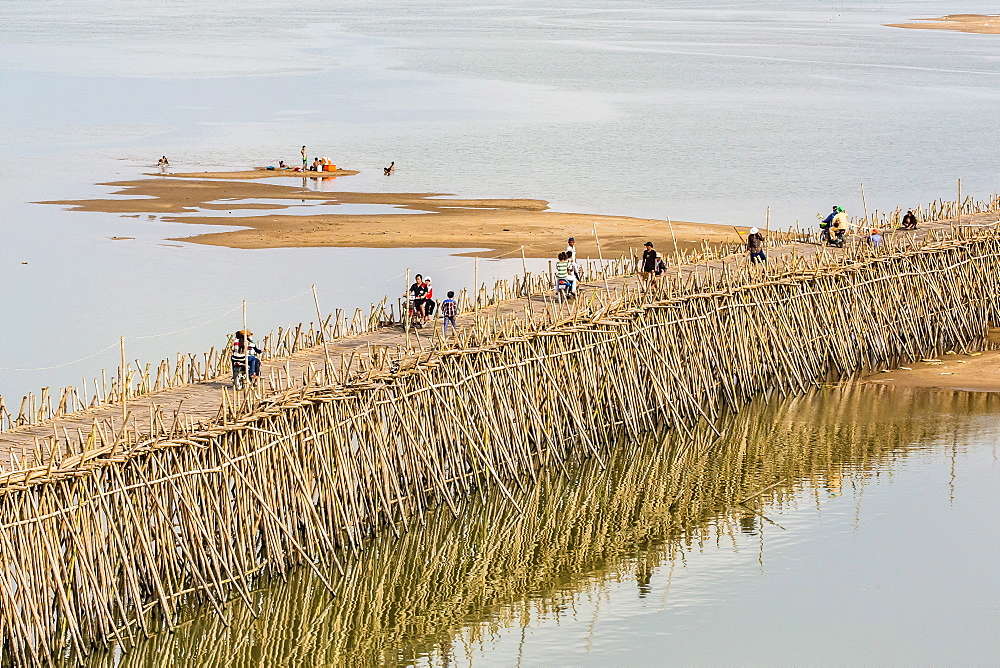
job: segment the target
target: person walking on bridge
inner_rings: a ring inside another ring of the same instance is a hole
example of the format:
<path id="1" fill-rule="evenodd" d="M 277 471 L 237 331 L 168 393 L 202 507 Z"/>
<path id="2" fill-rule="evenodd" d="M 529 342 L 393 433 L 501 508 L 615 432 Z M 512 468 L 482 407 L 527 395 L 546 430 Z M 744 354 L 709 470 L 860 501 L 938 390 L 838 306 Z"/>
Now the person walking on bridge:
<path id="1" fill-rule="evenodd" d="M 458 307 L 457 303 L 454 299 L 455 295 L 454 291 L 448 291 L 446 299 L 441 304 L 440 312 L 443 318 L 444 337 L 448 335 L 448 325 L 451 324 L 453 336 L 457 331 L 457 324 L 456 320 L 458 312 Z"/>
<path id="2" fill-rule="evenodd" d="M 643 252 L 640 265 L 640 275 L 647 288 L 651 284 L 656 267 L 657 252 L 655 250 L 652 242 L 648 241 L 643 245 L 645 249 Z"/>
<path id="3" fill-rule="evenodd" d="M 765 263 L 767 258 L 764 249 L 764 238 L 757 227 L 753 227 L 749 231 L 746 244 L 749 255 L 750 262 L 755 264 L 760 263 Z"/>

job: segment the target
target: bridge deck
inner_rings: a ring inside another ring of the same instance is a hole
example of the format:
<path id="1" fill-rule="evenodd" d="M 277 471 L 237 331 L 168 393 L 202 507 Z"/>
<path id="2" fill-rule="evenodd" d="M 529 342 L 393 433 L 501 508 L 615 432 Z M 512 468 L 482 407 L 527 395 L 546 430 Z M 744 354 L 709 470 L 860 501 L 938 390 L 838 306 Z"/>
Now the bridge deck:
<path id="1" fill-rule="evenodd" d="M 213 380 L 174 387 L 131 399 L 127 402 L 130 428 L 149 433 L 153 405 L 172 420 L 177 416 L 180 422 L 202 423 L 217 418 L 224 403 L 223 389 L 230 387 L 229 377 L 220 377 Z M 119 404 L 98 407 L 0 433 L 0 467 L 10 471 L 12 453 L 17 453 L 18 461 L 31 460 L 37 440 L 47 442 L 55 432 L 61 441 L 68 432 L 76 441 L 76 432 L 89 433 L 94 422 L 109 421 L 121 425 L 122 408 Z M 392 350 L 414 348 L 419 345 L 419 334 L 408 335 L 398 326 L 329 342 L 328 350 L 335 369 L 351 360 L 356 364 L 373 348 L 384 347 Z M 269 372 L 281 368 L 281 374 L 300 378 L 312 368 L 323 368 L 325 363 L 324 345 L 319 345 L 285 357 L 264 360 L 262 368 L 263 397 L 280 394 L 288 388 L 272 385 Z M 507 300 L 489 308 L 489 313 L 520 317 L 532 317 L 528 313 L 542 314 L 551 300 L 548 295 L 535 294 L 528 300 L 522 298 Z M 581 286 L 581 300 L 591 291 L 620 290 L 637 282 L 637 277 L 608 278 L 606 289 L 604 281 L 586 283 Z M 819 246 L 809 243 L 793 243 L 769 249 L 768 253 L 771 257 L 796 253 L 805 258 L 819 253 Z M 709 266 L 719 267 L 725 262 L 746 262 L 746 255 L 737 255 L 718 261 L 681 267 L 684 272 L 706 271 Z M 930 230 L 950 228 L 950 221 L 922 225 L 914 232 L 893 231 L 892 235 L 926 235 Z M 996 213 L 963 216 L 962 223 L 981 225 L 998 222 Z M 473 315 L 459 315 L 459 325 L 470 322 Z M 426 328 L 423 333 L 423 344 L 427 345 Z M 843 252 L 836 249 L 827 249 L 834 253 Z"/>

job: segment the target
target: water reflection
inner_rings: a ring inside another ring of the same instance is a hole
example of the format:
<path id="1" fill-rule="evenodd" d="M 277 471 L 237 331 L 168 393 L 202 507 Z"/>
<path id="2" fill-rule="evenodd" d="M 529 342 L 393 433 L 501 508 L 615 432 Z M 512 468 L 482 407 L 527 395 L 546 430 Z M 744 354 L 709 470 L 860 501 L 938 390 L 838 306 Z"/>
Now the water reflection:
<path id="1" fill-rule="evenodd" d="M 791 503 L 835 497 L 893 472 L 894 463 L 946 443 L 953 447 L 978 433 L 995 432 L 1000 397 L 985 394 L 919 392 L 866 386 L 829 389 L 786 401 L 759 402 L 715 425 L 721 435 L 704 425 L 692 439 L 652 438 L 642 443 L 621 443 L 610 449 L 606 469 L 589 461 L 566 476 L 551 473 L 521 492 L 522 514 L 493 492 L 466 502 L 458 520 L 444 508 L 425 515 L 418 528 L 397 538 L 388 533 L 373 540 L 368 550 L 347 560 L 345 576 L 334 578 L 334 598 L 305 570 L 252 596 L 259 618 L 236 601 L 227 612 L 227 625 L 207 613 L 174 632 L 151 637 L 126 655 L 94 657 L 88 665 L 224 665 L 229 666 L 349 664 L 376 665 L 445 664 L 507 628 L 524 629 L 540 618 L 572 618 L 579 594 L 632 582 L 640 600 L 653 593 L 657 569 L 670 571 L 692 558 L 707 559 L 713 546 L 736 545 L 741 536 L 754 536 L 761 568 L 769 558 L 765 533 L 788 534 L 772 516 Z M 660 587 L 661 596 L 704 601 L 718 596 L 714 583 L 706 582 L 686 592 Z"/>

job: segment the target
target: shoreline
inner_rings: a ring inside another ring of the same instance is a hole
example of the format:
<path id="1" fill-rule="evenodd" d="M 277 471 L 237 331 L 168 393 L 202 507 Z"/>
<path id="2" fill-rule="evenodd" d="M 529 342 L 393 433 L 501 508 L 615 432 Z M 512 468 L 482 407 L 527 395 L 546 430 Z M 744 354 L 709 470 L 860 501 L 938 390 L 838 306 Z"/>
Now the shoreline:
<path id="1" fill-rule="evenodd" d="M 962 14 L 954 14 L 941 17 L 915 19 L 911 23 L 883 24 L 887 27 L 924 30 L 936 30 L 958 32 L 970 34 L 987 34 L 1000 35 L 1000 15 Z"/>
<path id="2" fill-rule="evenodd" d="M 119 199 L 88 199 L 38 202 L 66 207 L 70 210 L 118 214 L 122 216 L 159 215 L 166 222 L 241 228 L 168 239 L 177 241 L 242 249 L 320 247 L 395 248 L 399 247 L 485 249 L 459 254 L 484 257 L 519 254 L 523 246 L 525 258 L 551 258 L 565 248 L 568 237 L 577 237 L 580 259 L 610 258 L 633 251 L 641 252 L 642 244 L 650 240 L 661 253 L 673 253 L 675 248 L 690 251 L 703 246 L 741 242 L 736 228 L 713 224 L 549 211 L 546 199 L 463 199 L 444 193 L 380 193 L 315 191 L 304 187 L 251 182 L 275 174 L 265 170 L 255 170 L 236 180 L 229 180 L 222 171 L 207 179 L 173 173 L 172 178 L 150 178 L 98 184 L 118 188 L 112 194 Z M 348 214 L 326 213 L 309 214 L 307 202 L 317 205 L 371 205 L 398 208 L 407 213 Z M 196 215 L 201 211 L 226 211 L 238 214 L 230 216 Z M 600 241 L 600 253 L 593 233 L 596 226 Z M 127 229 L 115 236 L 127 236 Z M 270 213 L 253 215 L 264 209 Z"/>
<path id="3" fill-rule="evenodd" d="M 952 351 L 935 358 L 926 358 L 920 361 L 902 365 L 896 368 L 873 372 L 863 375 L 854 382 L 865 384 L 904 388 L 996 393 L 1000 392 L 1000 349 L 995 348 L 1000 344 L 1000 328 L 993 328 L 989 333 L 985 349 L 964 354 Z"/>

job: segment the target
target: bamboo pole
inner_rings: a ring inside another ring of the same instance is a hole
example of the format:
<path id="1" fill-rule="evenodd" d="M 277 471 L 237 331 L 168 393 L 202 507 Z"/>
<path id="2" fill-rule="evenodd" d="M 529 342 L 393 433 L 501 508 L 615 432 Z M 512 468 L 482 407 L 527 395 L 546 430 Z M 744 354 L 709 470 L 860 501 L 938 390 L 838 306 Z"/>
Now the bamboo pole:
<path id="1" fill-rule="evenodd" d="M 474 303 L 474 309 L 477 323 L 478 324 L 480 303 L 479 294 L 479 259 L 477 256 L 474 260 L 474 283 L 473 287 Z"/>
<path id="2" fill-rule="evenodd" d="M 597 228 L 596 220 L 593 224 L 593 229 L 600 262 L 602 267 L 601 271 L 606 291 L 610 292 L 610 287 L 608 282 L 607 275 L 604 265 L 604 260 Z"/>
<path id="3" fill-rule="evenodd" d="M 866 200 L 864 187 L 862 182 L 860 187 L 863 204 L 863 208 L 866 222 L 866 226 L 868 223 L 868 213 Z"/>
<path id="4" fill-rule="evenodd" d="M 119 380 L 120 384 L 122 407 L 123 422 L 127 414 L 127 397 L 126 386 L 125 337 L 121 335 L 120 340 L 120 378 Z"/>
<path id="5" fill-rule="evenodd" d="M 328 343 L 325 328 L 320 323 L 320 335 L 324 352 L 324 358 L 325 366 L 324 366 L 326 382 L 329 383 L 332 376 L 332 372 L 333 366 L 331 361 Z M 317 290 L 315 284 L 312 284 L 311 289 L 314 300 L 314 304 L 317 316 L 317 322 L 322 323 L 323 319 L 318 300 Z"/>

